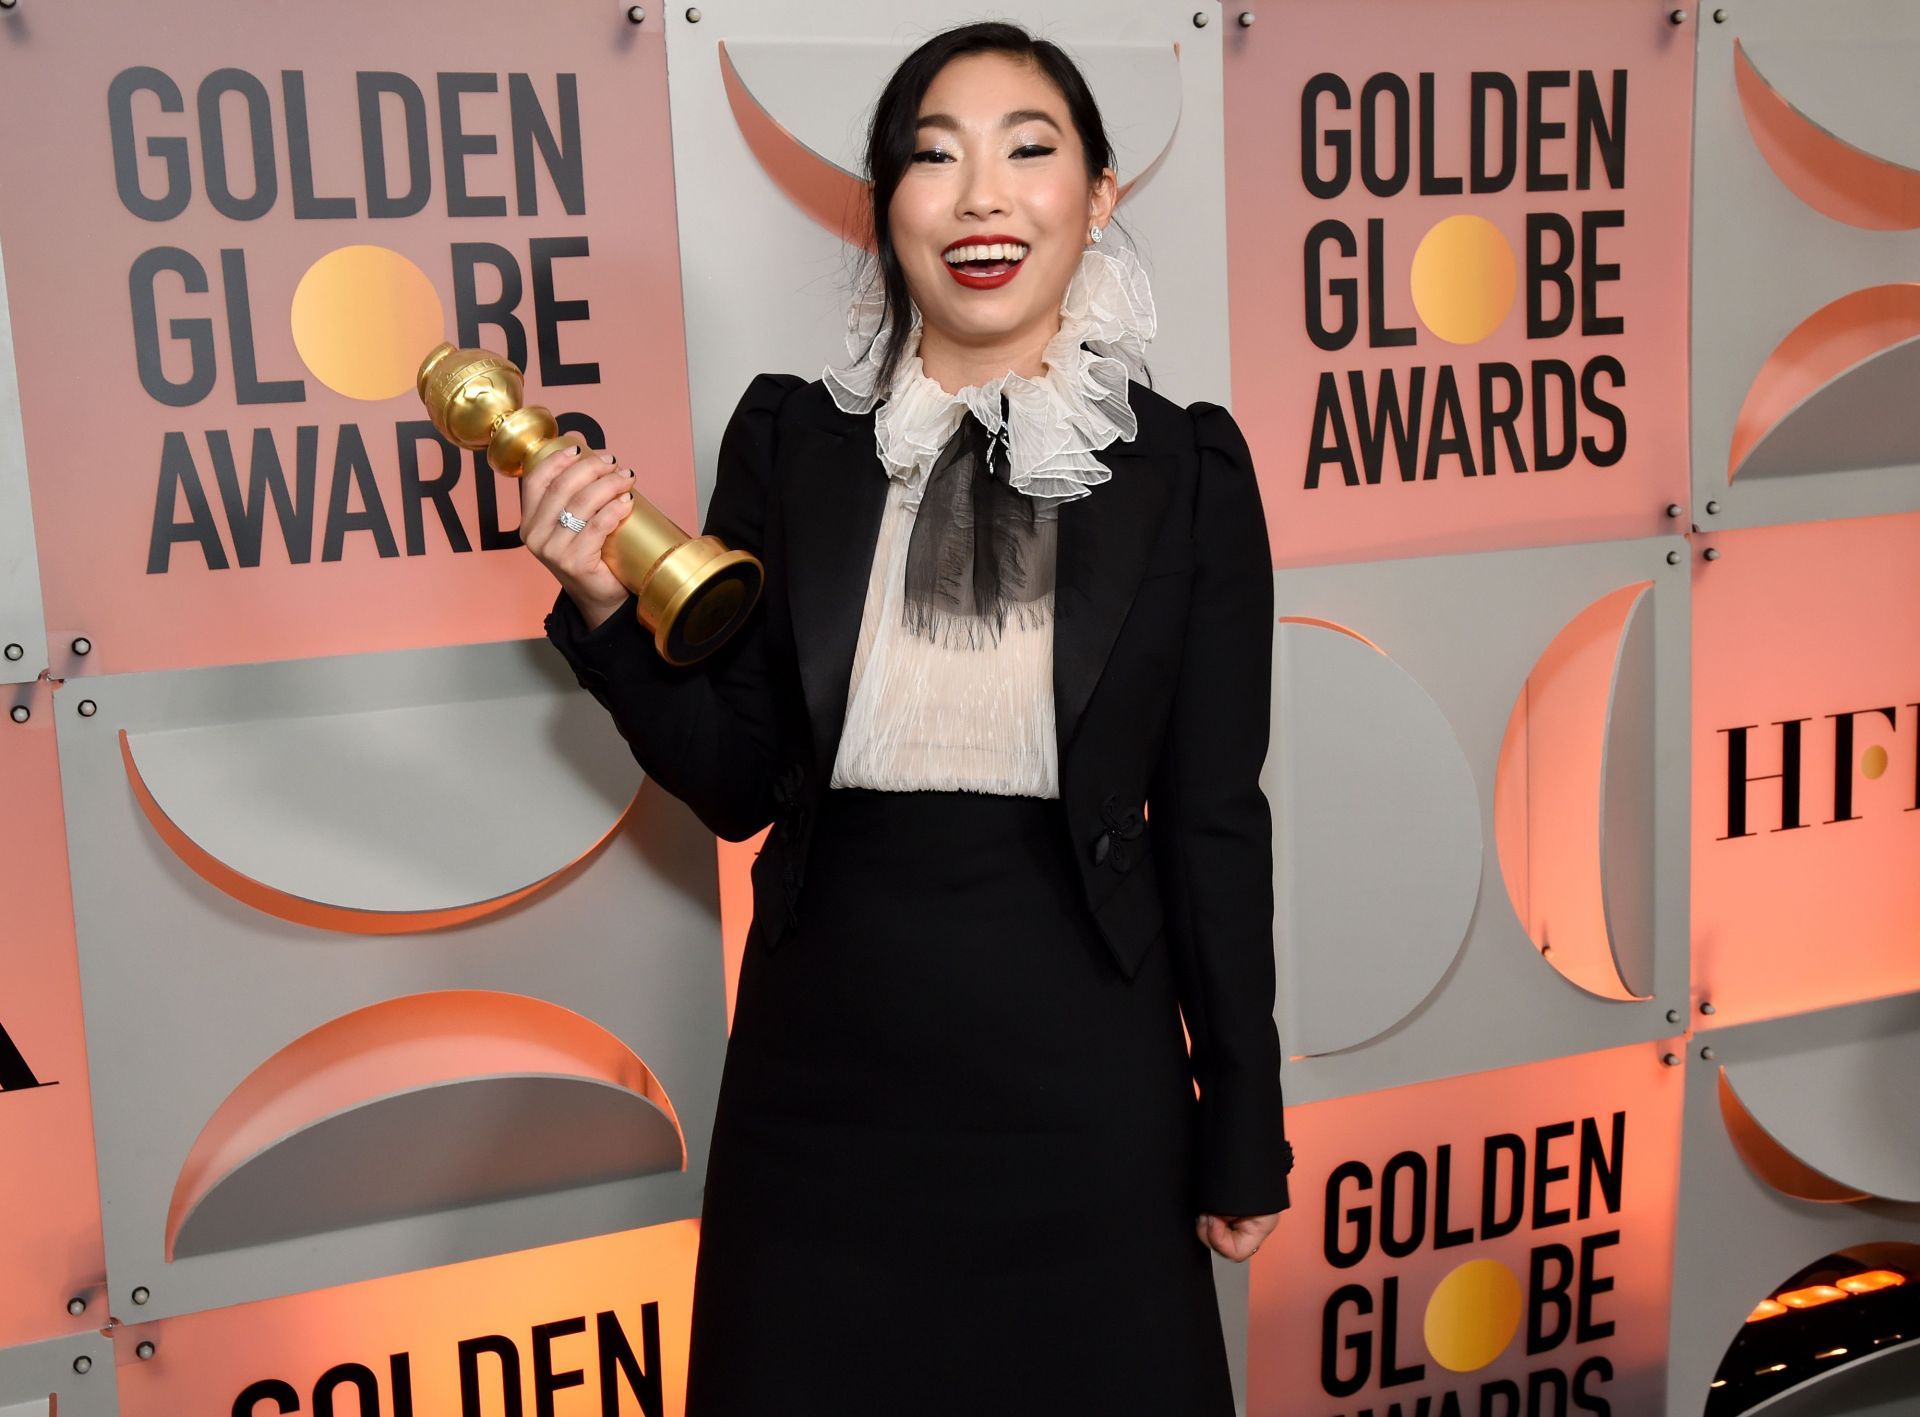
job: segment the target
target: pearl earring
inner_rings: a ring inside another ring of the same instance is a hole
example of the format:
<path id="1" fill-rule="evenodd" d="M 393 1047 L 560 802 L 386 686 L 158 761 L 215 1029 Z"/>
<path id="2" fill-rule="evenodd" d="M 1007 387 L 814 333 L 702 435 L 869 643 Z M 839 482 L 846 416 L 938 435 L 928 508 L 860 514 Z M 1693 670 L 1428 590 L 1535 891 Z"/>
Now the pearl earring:
<path id="1" fill-rule="evenodd" d="M 1091 241 L 1097 244 L 1101 242 L 1105 236 L 1102 228 L 1098 226 L 1090 227 L 1089 234 Z"/>

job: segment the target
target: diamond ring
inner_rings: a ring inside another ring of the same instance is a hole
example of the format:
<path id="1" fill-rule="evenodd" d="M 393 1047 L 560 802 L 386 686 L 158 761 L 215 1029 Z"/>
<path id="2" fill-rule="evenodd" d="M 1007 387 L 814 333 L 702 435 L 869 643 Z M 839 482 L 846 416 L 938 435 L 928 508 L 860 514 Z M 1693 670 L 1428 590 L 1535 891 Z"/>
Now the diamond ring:
<path id="1" fill-rule="evenodd" d="M 578 533 L 586 527 L 587 522 L 563 508 L 559 514 L 559 521 L 569 532 Z"/>

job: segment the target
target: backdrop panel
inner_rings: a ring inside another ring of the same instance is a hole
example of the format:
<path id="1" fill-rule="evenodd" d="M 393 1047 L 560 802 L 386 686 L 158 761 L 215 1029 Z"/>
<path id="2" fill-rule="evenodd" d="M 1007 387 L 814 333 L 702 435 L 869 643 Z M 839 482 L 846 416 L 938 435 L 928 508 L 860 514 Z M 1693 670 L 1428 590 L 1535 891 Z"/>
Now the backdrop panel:
<path id="1" fill-rule="evenodd" d="M 1303 1160 L 1295 1209 L 1253 1260 L 1249 1417 L 1396 1412 L 1649 1414 L 1658 1411 L 1663 1387 L 1673 1233 L 1672 1176 L 1679 1149 L 1681 1078 L 1653 1045 L 1635 1045 L 1322 1102 L 1289 1110 L 1289 1131 Z"/>
<path id="2" fill-rule="evenodd" d="M 47 664 L 39 570 L 27 478 L 4 249 L 0 247 L 0 683 L 31 682 Z"/>
<path id="3" fill-rule="evenodd" d="M 1305 1102 L 1672 1035 L 1686 1011 L 1688 628 L 1686 541 L 1660 537 L 1277 571 L 1273 740 L 1262 778 L 1275 813 L 1279 1033 L 1288 1053 L 1288 1101 Z"/>
<path id="4" fill-rule="evenodd" d="M 62 689 L 61 768 L 65 787 L 114 1314 L 164 1316 L 696 1214 L 724 1045 L 713 840 L 687 808 L 639 776 L 619 734 L 542 640 L 101 678 Z M 555 873 L 532 845 L 573 814 L 582 794 L 599 797 L 607 834 Z M 231 839 L 203 824 L 221 802 L 252 831 Z M 145 778 L 141 766 L 169 753 L 203 767 Z M 525 749 L 474 728 L 516 721 Z M 289 743 L 336 761 L 275 758 Z"/>
<path id="5" fill-rule="evenodd" d="M 491 0 L 458 9 L 357 0 L 330 10 L 324 23 L 291 1 L 172 10 L 127 0 L 10 13 L 0 31 L 0 130 L 35 138 L 0 145 L 0 237 L 13 278 L 10 311 L 47 619 L 56 646 L 84 633 L 95 651 L 57 674 L 107 673 L 534 636 L 554 583 L 518 543 L 516 486 L 435 434 L 413 389 L 416 366 L 439 339 L 486 344 L 528 367 L 530 394 L 595 443 L 646 451 L 640 489 L 684 525 L 693 520 L 663 40 L 613 5 L 526 6 Z"/>
<path id="6" fill-rule="evenodd" d="M 1697 561 L 1694 576 L 1693 832 L 1691 897 L 1694 993 L 1715 1010 L 1695 1022 L 1711 1027 L 1920 989 L 1920 870 L 1920 681 L 1916 681 L 1914 646 L 1920 646 L 1920 513 L 1749 528 L 1711 536 L 1717 559 Z"/>
<path id="7" fill-rule="evenodd" d="M 859 251 L 845 242 L 860 200 L 865 127 L 886 75 L 918 42 L 961 20 L 933 4 L 853 0 L 799 11 L 776 0 L 728 0 L 721 5 L 666 9 L 689 380 L 693 393 L 694 443 L 703 504 L 725 420 L 753 375 L 767 369 L 817 376 L 826 363 L 844 361 L 846 318 Z M 1218 219 L 1223 197 L 1219 25 L 1196 27 L 1190 11 L 1134 0 L 1061 0 L 1011 15 L 1074 54 L 1112 122 L 1124 197 L 1116 211 L 1149 268 L 1161 324 L 1148 356 L 1160 391 L 1179 401 L 1227 401 L 1225 241 Z"/>
<path id="8" fill-rule="evenodd" d="M 1686 267 L 1692 26 L 1670 23 L 1667 4 L 1589 0 L 1538 5 L 1499 0 L 1295 0 L 1226 6 L 1258 23 L 1231 26 L 1224 58 L 1235 406 L 1258 464 L 1277 565 L 1662 534 L 1686 499 Z"/>
<path id="9" fill-rule="evenodd" d="M 1920 10 L 1902 0 L 1852 0 L 1846 5 L 1809 6 L 1790 0 L 1742 0 L 1701 25 L 1698 59 L 1693 250 L 1693 467 L 1696 524 L 1708 529 L 1920 508 L 1920 407 L 1911 396 L 1920 374 L 1920 153 L 1920 92 L 1911 80 L 1920 56 Z"/>
<path id="10" fill-rule="evenodd" d="M 0 723 L 0 900 L 6 903 L 0 934 L 0 1173 L 0 1346 L 99 1328 L 107 1322 L 104 1266 L 79 978 L 75 949 L 53 711 L 55 695 L 43 684 L 14 691 L 33 711 L 27 723 Z M 77 1316 L 68 1310 L 76 1298 L 85 1306 Z"/>
<path id="11" fill-rule="evenodd" d="M 1920 1057 L 1920 993 L 1731 1026 L 1691 1040 L 1688 1057 L 1667 1399 L 1669 1417 L 1706 1413 L 1716 1378 L 1725 1381 L 1729 1412 L 1799 1387 L 1802 1399 L 1781 1406 L 1796 1415 L 1882 1410 L 1871 1393 L 1852 1389 L 1839 1374 L 1902 1349 L 1892 1392 L 1903 1391 L 1910 1411 L 1920 1340 L 1913 1327 L 1915 1285 L 1920 1285 L 1920 1161 L 1913 1140 L 1912 1078 Z M 1783 1312 L 1767 1312 L 1767 1300 L 1784 1292 L 1800 1296 Z M 1859 1275 L 1892 1275 L 1892 1285 L 1861 1284 Z M 1862 1182 L 1898 1191 L 1893 1197 L 1863 1188 Z M 1819 1284 L 1831 1293 L 1801 1294 Z"/>

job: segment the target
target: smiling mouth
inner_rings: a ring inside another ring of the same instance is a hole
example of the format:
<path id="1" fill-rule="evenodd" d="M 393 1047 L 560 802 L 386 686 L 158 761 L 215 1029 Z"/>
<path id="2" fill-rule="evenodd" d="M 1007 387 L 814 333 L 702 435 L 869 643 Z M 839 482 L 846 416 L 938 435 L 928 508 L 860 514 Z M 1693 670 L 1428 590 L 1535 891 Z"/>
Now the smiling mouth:
<path id="1" fill-rule="evenodd" d="M 1013 242 L 976 242 L 957 245 L 943 252 L 943 259 L 954 273 L 976 276 L 990 276 L 1008 273 L 1017 268 L 1031 250 L 1026 244 Z"/>

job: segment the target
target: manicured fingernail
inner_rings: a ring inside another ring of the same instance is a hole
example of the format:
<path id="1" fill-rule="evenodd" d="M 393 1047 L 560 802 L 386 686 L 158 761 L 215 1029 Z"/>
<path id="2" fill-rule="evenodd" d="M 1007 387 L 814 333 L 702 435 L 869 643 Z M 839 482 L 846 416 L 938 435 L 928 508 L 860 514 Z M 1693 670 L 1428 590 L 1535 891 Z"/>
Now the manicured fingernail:
<path id="1" fill-rule="evenodd" d="M 624 469 L 625 475 L 629 478 L 633 478 L 635 475 L 633 469 L 629 468 Z"/>
<path id="2" fill-rule="evenodd" d="M 622 494 L 622 500 L 631 501 L 635 495 L 631 490 Z"/>

